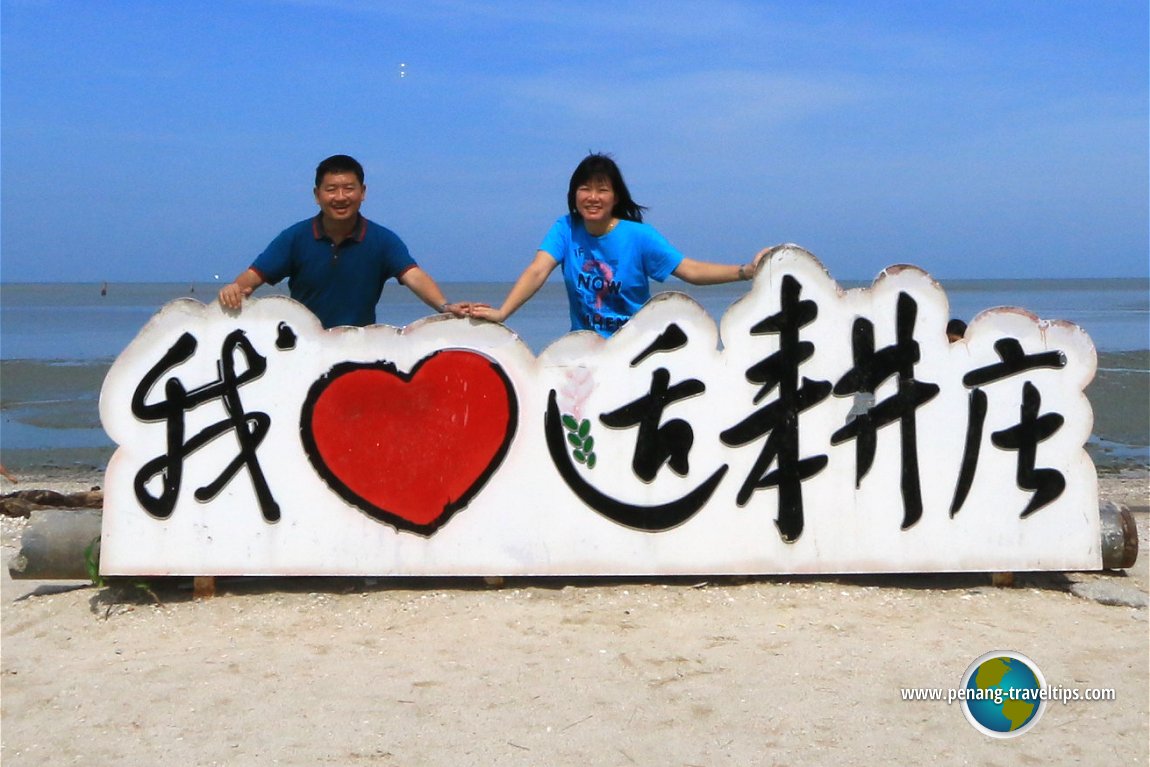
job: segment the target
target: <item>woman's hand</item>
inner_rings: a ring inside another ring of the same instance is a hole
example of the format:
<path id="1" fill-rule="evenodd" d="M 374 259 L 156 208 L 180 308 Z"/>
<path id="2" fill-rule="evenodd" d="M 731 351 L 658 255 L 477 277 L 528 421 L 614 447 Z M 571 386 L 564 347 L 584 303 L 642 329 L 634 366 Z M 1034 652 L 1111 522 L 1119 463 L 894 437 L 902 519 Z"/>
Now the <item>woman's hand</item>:
<path id="1" fill-rule="evenodd" d="M 478 307 L 490 307 L 486 304 L 475 302 L 464 301 L 462 302 L 446 303 L 441 308 L 442 313 L 448 313 L 457 318 L 463 318 L 472 317 L 471 311 Z"/>
<path id="2" fill-rule="evenodd" d="M 496 309 L 484 304 L 472 304 L 468 316 L 488 321 L 503 323 L 519 308 L 537 292 L 558 264 L 554 257 L 545 251 L 538 250 L 532 262 L 520 275 L 500 308 Z"/>
<path id="3" fill-rule="evenodd" d="M 749 272 L 752 277 L 757 273 L 758 266 L 763 258 L 774 248 L 769 247 L 761 250 L 756 254 L 752 260 Z"/>
<path id="4" fill-rule="evenodd" d="M 500 309 L 496 309 L 486 304 L 472 304 L 468 310 L 467 316 L 477 319 L 494 322 L 503 323 L 507 318 L 507 314 Z"/>

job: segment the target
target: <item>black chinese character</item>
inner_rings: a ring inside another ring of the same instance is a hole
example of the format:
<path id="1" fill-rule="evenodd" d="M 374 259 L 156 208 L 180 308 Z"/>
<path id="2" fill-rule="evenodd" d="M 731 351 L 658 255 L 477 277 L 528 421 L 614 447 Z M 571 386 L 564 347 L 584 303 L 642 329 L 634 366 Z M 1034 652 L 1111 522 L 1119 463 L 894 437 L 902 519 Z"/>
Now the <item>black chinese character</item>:
<path id="1" fill-rule="evenodd" d="M 660 426 L 663 411 L 667 406 L 681 399 L 700 394 L 705 390 L 704 383 L 692 378 L 669 387 L 669 373 L 664 367 L 653 371 L 649 393 L 613 411 L 601 415 L 600 420 L 609 427 L 620 428 L 639 426 L 632 466 L 634 471 L 645 482 L 653 481 L 659 468 L 666 462 L 677 475 L 684 476 L 689 472 L 689 452 L 693 442 L 693 430 L 689 423 L 681 419 L 673 419 Z"/>
<path id="2" fill-rule="evenodd" d="M 778 389 L 778 398 L 720 434 L 721 441 L 728 446 L 742 446 L 766 436 L 758 458 L 739 490 L 736 499 L 739 506 L 745 506 L 757 489 L 778 487 L 779 507 L 776 523 L 783 541 L 792 542 L 800 536 L 804 525 L 801 482 L 821 471 L 828 463 L 826 454 L 799 459 L 799 415 L 828 397 L 832 386 L 829 381 L 814 381 L 804 376 L 799 384 L 799 367 L 814 354 L 814 344 L 799 340 L 801 328 L 814 321 L 818 312 L 816 302 L 800 299 L 802 285 L 789 274 L 783 279 L 780 291 L 780 311 L 760 321 L 751 328 L 752 335 L 779 335 L 779 350 L 746 370 L 747 381 L 761 386 L 752 401 L 757 404 L 773 390 Z M 767 472 L 768 468 L 777 460 L 777 470 Z"/>
<path id="3" fill-rule="evenodd" d="M 889 376 L 897 375 L 897 390 L 894 395 L 876 404 L 866 412 L 860 413 L 832 435 L 831 444 L 838 445 L 850 439 L 856 439 L 856 487 L 872 466 L 877 440 L 877 430 L 898 420 L 900 427 L 901 465 L 901 489 L 904 506 L 902 529 L 907 529 L 921 518 L 923 505 L 918 465 L 916 410 L 937 395 L 940 389 L 936 384 L 921 382 L 915 379 L 915 366 L 920 360 L 920 345 L 913 339 L 917 315 L 917 303 L 907 293 L 900 293 L 896 307 L 896 343 L 875 351 L 873 323 L 861 318 L 856 320 L 852 332 L 853 367 L 844 374 L 835 385 L 834 392 L 838 397 L 864 393 L 872 395 Z"/>
<path id="4" fill-rule="evenodd" d="M 950 513 L 953 518 L 963 506 L 971 488 L 977 467 L 988 404 L 987 396 L 980 386 L 1000 381 L 1016 374 L 1040 368 L 1060 369 L 1066 366 L 1066 357 L 1061 351 L 1055 351 L 1026 355 L 1018 339 L 1004 338 L 997 340 L 994 347 L 1001 361 L 969 372 L 963 378 L 964 386 L 973 387 L 969 397 L 967 431 L 962 462 Z M 1023 518 L 1058 497 L 1064 488 L 1066 482 L 1059 472 L 1049 469 L 1035 470 L 1036 444 L 1061 427 L 1062 415 L 1036 417 L 1040 395 L 1030 382 L 1025 382 L 1021 421 L 1016 430 L 1006 430 L 992 435 L 992 442 L 999 447 L 1018 450 L 1018 483 L 1022 489 L 1038 491 L 1023 512 Z M 1029 409 L 1028 397 L 1032 400 L 1033 412 Z"/>
<path id="5" fill-rule="evenodd" d="M 705 505 L 728 470 L 728 465 L 721 466 L 706 480 L 685 496 L 669 502 L 652 506 L 629 504 L 607 495 L 593 486 L 582 477 L 567 453 L 565 433 L 555 390 L 550 390 L 544 424 L 545 437 L 552 462 L 567 485 L 579 498 L 596 512 L 618 524 L 643 531 L 654 532 L 669 530 L 687 521 Z"/>
<path id="6" fill-rule="evenodd" d="M 271 494 L 255 452 L 270 428 L 270 417 L 264 412 L 245 412 L 239 394 L 240 387 L 262 375 L 266 369 L 266 359 L 257 353 L 242 330 L 235 330 L 225 338 L 217 365 L 218 379 L 189 392 L 179 378 L 171 376 L 164 383 L 165 399 L 155 403 L 145 402 L 148 395 L 166 372 L 191 358 L 197 347 L 197 340 L 189 333 L 184 333 L 142 379 L 134 392 L 131 406 L 134 416 L 149 422 L 163 421 L 166 425 L 166 452 L 146 463 L 136 475 L 134 484 L 137 500 L 147 512 L 160 519 L 169 518 L 178 499 L 185 459 L 208 442 L 229 431 L 234 431 L 239 445 L 237 455 L 214 481 L 196 490 L 193 496 L 201 502 L 213 499 L 242 468 L 248 468 L 263 516 L 268 521 L 278 521 L 281 511 Z M 198 433 L 185 440 L 185 414 L 198 406 L 219 399 L 228 417 L 203 429 Z M 158 476 L 162 476 L 162 489 L 158 495 L 152 495 L 147 485 Z M 244 368 L 241 374 L 236 372 L 236 351 L 242 356 Z"/>

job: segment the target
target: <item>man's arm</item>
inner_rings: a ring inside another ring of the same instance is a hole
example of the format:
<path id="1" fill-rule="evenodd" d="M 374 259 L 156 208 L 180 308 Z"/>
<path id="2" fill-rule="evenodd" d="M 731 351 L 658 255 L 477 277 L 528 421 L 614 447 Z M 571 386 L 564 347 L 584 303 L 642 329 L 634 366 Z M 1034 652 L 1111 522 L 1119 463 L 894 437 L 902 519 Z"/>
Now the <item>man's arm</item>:
<path id="1" fill-rule="evenodd" d="M 250 268 L 241 273 L 232 283 L 221 288 L 218 296 L 219 302 L 224 308 L 236 310 L 241 307 L 243 299 L 251 295 L 254 290 L 264 283 L 263 279 L 254 269 Z"/>
<path id="2" fill-rule="evenodd" d="M 458 317 L 463 317 L 471 303 L 448 303 L 443 293 L 433 278 L 416 265 L 399 276 L 399 281 L 430 307 L 441 313 L 450 313 Z"/>

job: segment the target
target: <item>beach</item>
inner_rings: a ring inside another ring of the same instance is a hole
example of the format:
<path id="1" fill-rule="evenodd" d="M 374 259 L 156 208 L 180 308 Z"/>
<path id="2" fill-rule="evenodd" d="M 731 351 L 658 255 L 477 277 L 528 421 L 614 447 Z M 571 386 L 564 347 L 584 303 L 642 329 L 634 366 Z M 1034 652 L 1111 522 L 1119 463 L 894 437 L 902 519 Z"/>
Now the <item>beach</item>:
<path id="1" fill-rule="evenodd" d="M 637 767 L 1046 767 L 1150 767 L 1150 167 L 1146 3 L 682 3 L 110 2 L 1 1 L 4 171 L 0 274 L 0 767 Z"/>
<path id="2" fill-rule="evenodd" d="M 1150 624 L 1147 620 L 1150 478 L 1148 462 L 1144 286 L 1092 281 L 1024 286 L 990 281 L 954 287 L 951 311 L 961 317 L 1015 299 L 1046 317 L 1069 317 L 1089 329 L 1099 349 L 1099 372 L 1089 391 L 1096 418 L 1088 449 L 1099 470 L 1100 501 L 1130 508 L 1138 526 L 1140 556 L 1129 572 L 1017 573 L 1011 586 L 993 585 L 991 574 L 630 578 L 507 578 L 501 585 L 474 578 L 219 578 L 214 598 L 195 599 L 190 578 L 106 583 L 13 580 L 7 571 L 27 522 L 3 517 L 0 758 L 4 765 L 442 765 L 762 765 L 934 763 L 949 765 L 1084 764 L 1145 765 L 1150 757 Z M 98 390 L 112 360 L 157 308 L 189 286 L 112 286 L 108 301 L 90 286 L 53 287 L 4 285 L 3 462 L 20 484 L 0 478 L 0 494 L 28 488 L 78 494 L 101 486 L 112 446 L 97 417 Z M 959 702 L 904 699 L 917 691 L 954 692 L 973 661 L 990 652 L 1020 652 L 1040 668 L 1049 686 L 1078 693 L 1106 692 L 1109 700 L 1050 701 L 1033 729 L 1009 741 L 987 737 L 968 723 Z M 565 298 L 553 289 L 517 318 L 516 329 L 537 354 L 564 327 Z M 402 323 L 418 313 L 398 299 L 380 321 Z M 715 318 L 740 294 L 708 293 Z M 504 287 L 484 285 L 455 290 L 459 295 L 499 295 Z"/>
<path id="3" fill-rule="evenodd" d="M 214 598 L 194 599 L 188 579 L 95 586 L 78 582 L 12 581 L 7 570 L 25 523 L 5 517 L 2 629 L 2 760 L 4 764 L 349 765 L 710 765 L 889 764 L 1146 764 L 1150 754 L 1150 625 L 1147 621 L 1148 475 L 1145 466 L 1100 472 L 1101 498 L 1132 509 L 1139 529 L 1140 557 L 1127 572 L 1017 574 L 1012 587 L 993 586 L 988 574 L 727 578 L 512 578 L 497 586 L 478 579 L 259 578 L 219 579 Z M 1050 702 L 1036 726 L 1017 738 L 999 741 L 973 729 L 957 703 L 903 699 L 906 690 L 957 688 L 972 661 L 990 651 L 1017 651 L 1034 661 L 1051 686 L 1085 693 L 1112 690 L 1112 700 Z M 38 487 L 71 494 L 101 485 L 99 472 L 47 468 L 21 476 L 19 486 L 3 480 L 3 492 Z"/>

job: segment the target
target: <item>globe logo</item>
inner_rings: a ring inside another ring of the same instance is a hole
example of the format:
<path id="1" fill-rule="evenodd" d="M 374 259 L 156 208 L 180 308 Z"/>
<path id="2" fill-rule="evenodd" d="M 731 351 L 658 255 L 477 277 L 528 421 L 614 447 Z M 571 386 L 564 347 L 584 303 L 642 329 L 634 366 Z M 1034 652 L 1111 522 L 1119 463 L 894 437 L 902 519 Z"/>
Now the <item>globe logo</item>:
<path id="1" fill-rule="evenodd" d="M 1046 707 L 1046 682 L 1036 664 L 1024 655 L 1010 651 L 994 651 L 980 656 L 967 669 L 962 680 L 961 703 L 965 716 L 972 726 L 986 735 L 997 738 L 1010 738 L 1023 734 L 1037 724 Z"/>

